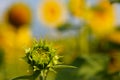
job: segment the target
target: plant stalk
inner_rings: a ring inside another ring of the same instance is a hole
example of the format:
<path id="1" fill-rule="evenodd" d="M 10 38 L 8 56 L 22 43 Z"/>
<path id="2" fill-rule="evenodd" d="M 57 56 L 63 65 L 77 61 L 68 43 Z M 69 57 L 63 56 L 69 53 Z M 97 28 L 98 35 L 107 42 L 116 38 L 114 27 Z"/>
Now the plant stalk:
<path id="1" fill-rule="evenodd" d="M 39 79 L 42 80 L 46 80 L 48 72 L 47 70 L 43 70 L 42 72 L 41 70 L 41 74 Z"/>

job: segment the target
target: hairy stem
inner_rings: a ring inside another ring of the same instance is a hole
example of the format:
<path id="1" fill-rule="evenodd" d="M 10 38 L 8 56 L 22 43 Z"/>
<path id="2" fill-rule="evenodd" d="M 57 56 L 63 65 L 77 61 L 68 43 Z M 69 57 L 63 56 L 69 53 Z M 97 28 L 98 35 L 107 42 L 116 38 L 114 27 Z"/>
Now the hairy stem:
<path id="1" fill-rule="evenodd" d="M 39 78 L 41 80 L 46 80 L 48 72 L 48 70 L 45 70 L 41 71 L 41 74 Z"/>

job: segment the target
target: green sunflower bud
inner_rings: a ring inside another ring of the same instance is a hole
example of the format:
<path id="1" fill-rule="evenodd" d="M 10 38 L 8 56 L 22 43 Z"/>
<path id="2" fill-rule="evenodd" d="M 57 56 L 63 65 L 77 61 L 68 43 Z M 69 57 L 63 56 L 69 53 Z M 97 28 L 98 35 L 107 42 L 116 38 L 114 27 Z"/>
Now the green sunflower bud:
<path id="1" fill-rule="evenodd" d="M 59 63 L 61 63 L 59 61 L 59 57 L 56 53 L 56 49 L 54 49 L 51 45 L 47 44 L 47 42 L 46 41 L 42 41 L 38 42 L 35 41 L 32 47 L 27 49 L 26 49 L 25 53 L 26 51 L 25 61 L 26 59 L 27 63 L 31 65 L 34 70 L 39 70 L 52 68 L 53 67 Z"/>

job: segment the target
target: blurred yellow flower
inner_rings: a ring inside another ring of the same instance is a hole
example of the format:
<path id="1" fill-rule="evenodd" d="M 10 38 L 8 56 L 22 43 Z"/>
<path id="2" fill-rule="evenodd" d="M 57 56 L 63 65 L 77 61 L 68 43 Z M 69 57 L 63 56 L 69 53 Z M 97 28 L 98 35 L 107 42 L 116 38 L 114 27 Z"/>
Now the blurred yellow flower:
<path id="1" fill-rule="evenodd" d="M 17 49 L 17 53 L 19 53 L 19 49 L 20 51 L 23 50 L 23 47 L 28 46 L 30 46 L 31 42 L 31 32 L 29 28 L 30 27 L 22 27 L 17 30 L 17 33 L 15 28 L 14 30 L 14 27 L 7 25 L 2 25 L 2 27 L 0 27 L 0 47 L 1 47 L 5 50 L 7 58 L 8 57 L 12 59 L 8 59 L 8 58 L 5 60 L 9 61 L 13 59 L 13 57 L 14 57 L 15 57 L 16 53 L 16 52 L 14 53 L 14 51 L 16 51 Z M 19 55 L 23 55 L 24 54 L 16 54 Z M 15 54 L 13 55 L 15 56 L 12 55 Z"/>
<path id="2" fill-rule="evenodd" d="M 111 58 L 111 61 L 108 67 L 108 72 L 110 73 L 114 73 L 120 71 L 120 52 L 116 51 L 112 51 L 110 54 Z"/>
<path id="3" fill-rule="evenodd" d="M 55 27 L 62 24 L 66 21 L 67 17 L 67 10 L 64 4 L 59 0 L 43 0 L 43 3 L 42 1 L 39 7 L 39 17 L 42 23 L 46 25 L 52 27 L 50 26 Z"/>
<path id="4" fill-rule="evenodd" d="M 26 64 L 21 61 L 19 60 L 23 57 L 24 53 L 24 47 L 27 47 L 31 45 L 31 39 L 32 41 L 31 36 L 32 38 L 31 33 L 31 32 L 29 28 L 30 27 L 23 26 L 25 27 L 20 27 L 16 32 L 16 29 L 12 26 L 4 24 L 3 24 L 1 25 L 0 26 L 0 47 L 4 50 L 5 54 L 4 59 L 6 70 L 6 78 L 10 79 L 12 77 L 16 76 L 16 74 L 17 72 L 20 76 L 21 74 L 22 73 L 26 73 L 26 70 L 24 70 L 28 67 L 25 65 Z M 18 68 L 23 68 L 23 70 L 22 71 Z M 13 69 L 18 69 L 17 71 Z"/>
<path id="5" fill-rule="evenodd" d="M 97 6 L 94 6 L 89 13 L 90 16 L 91 15 L 90 17 L 89 15 L 88 21 L 88 22 L 90 25 L 94 33 L 98 36 L 106 36 L 104 35 L 108 34 L 114 30 L 114 20 L 115 22 L 113 8 L 111 4 L 110 4 L 108 0 L 100 0 L 100 3 L 97 4 Z"/>
<path id="6" fill-rule="evenodd" d="M 2 24 L 1 26 L 0 24 L 0 46 L 4 48 L 14 47 L 13 46 L 12 42 L 13 44 L 14 42 L 13 40 L 14 36 L 13 34 L 15 33 L 11 31 L 13 29 L 11 28 L 8 29 L 6 26 L 7 25 Z M 10 27 L 11 27 L 11 26 L 10 25 Z"/>
<path id="7" fill-rule="evenodd" d="M 76 17 L 79 17 L 77 18 L 82 17 L 83 17 L 85 12 L 85 5 L 86 7 L 85 2 L 87 0 L 70 0 L 69 2 L 69 6 L 71 13 L 72 14 Z"/>
<path id="8" fill-rule="evenodd" d="M 114 32 L 110 34 L 105 38 L 108 40 L 117 44 L 120 44 L 120 31 L 114 31 Z"/>

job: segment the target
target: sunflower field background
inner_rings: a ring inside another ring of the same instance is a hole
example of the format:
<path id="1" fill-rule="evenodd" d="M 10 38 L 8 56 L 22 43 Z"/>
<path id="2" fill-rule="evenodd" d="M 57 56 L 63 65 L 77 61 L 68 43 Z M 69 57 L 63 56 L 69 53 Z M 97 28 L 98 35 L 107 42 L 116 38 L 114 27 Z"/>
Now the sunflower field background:
<path id="1" fill-rule="evenodd" d="M 62 60 L 64 64 L 71 65 L 77 67 L 76 69 L 72 69 L 66 68 L 57 70 L 56 68 L 57 73 L 51 72 L 48 73 L 47 80 L 120 80 L 120 0 L 0 0 L 0 80 L 12 80 L 14 77 L 32 73 L 32 71 L 27 63 L 21 58 L 25 56 L 24 49 L 31 46 L 34 39 L 39 40 L 43 39 L 48 41 L 52 43 L 57 50 L 57 54 L 64 56 Z"/>

